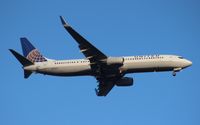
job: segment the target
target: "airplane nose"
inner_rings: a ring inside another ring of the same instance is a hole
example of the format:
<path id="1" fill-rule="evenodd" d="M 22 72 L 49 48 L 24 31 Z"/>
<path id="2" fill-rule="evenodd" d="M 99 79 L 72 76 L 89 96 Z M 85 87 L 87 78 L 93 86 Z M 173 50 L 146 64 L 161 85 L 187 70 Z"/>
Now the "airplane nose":
<path id="1" fill-rule="evenodd" d="M 188 60 L 186 60 L 186 67 L 188 67 L 192 65 L 192 62 Z"/>
<path id="2" fill-rule="evenodd" d="M 188 65 L 191 66 L 192 64 L 192 62 L 188 60 Z"/>

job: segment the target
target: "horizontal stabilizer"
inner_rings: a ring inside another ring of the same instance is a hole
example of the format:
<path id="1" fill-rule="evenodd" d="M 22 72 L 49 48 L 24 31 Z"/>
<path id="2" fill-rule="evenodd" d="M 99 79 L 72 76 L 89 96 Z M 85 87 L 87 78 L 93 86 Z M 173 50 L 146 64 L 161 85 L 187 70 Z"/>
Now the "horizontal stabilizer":
<path id="1" fill-rule="evenodd" d="M 25 70 L 24 71 L 24 78 L 26 79 L 33 73 L 31 71 Z"/>
<path id="2" fill-rule="evenodd" d="M 33 65 L 33 63 L 21 55 L 15 51 L 11 49 L 9 49 L 10 51 L 17 59 L 23 66 L 26 66 Z"/>

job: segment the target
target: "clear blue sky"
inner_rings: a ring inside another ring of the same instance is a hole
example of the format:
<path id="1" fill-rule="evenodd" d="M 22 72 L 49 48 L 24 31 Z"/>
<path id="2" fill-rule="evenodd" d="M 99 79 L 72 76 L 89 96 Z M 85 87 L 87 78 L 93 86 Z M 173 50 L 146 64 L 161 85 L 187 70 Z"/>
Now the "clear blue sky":
<path id="1" fill-rule="evenodd" d="M 0 125 L 7 125 L 78 125 L 82 124 L 89 125 L 154 125 L 200 125 L 200 82 L 199 78 L 200 52 L 200 0 L 99 0 L 58 0 L 54 1 L 44 0 L 1 0 L 0 5 L 0 37 L 0 64 L 1 68 L 0 73 L 1 78 L 0 85 Z M 171 72 L 159 73 L 133 74 L 127 75 L 134 78 L 135 82 L 134 87 L 122 88 L 115 87 L 106 98 L 96 96 L 94 90 L 97 84 L 95 79 L 91 77 L 61 77 L 45 76 L 38 74 L 34 74 L 28 79 L 23 79 L 23 71 L 17 60 L 9 53 L 8 49 L 12 48 L 22 53 L 19 37 L 28 37 L 31 41 L 45 56 L 55 59 L 84 58 L 84 56 L 80 53 L 76 43 L 66 32 L 62 26 L 59 19 L 60 15 L 64 16 L 67 21 L 80 33 L 101 50 L 108 55 L 115 56 L 155 54 L 172 54 L 181 55 L 193 62 L 192 66 L 178 73 L 176 77 L 172 76 Z"/>

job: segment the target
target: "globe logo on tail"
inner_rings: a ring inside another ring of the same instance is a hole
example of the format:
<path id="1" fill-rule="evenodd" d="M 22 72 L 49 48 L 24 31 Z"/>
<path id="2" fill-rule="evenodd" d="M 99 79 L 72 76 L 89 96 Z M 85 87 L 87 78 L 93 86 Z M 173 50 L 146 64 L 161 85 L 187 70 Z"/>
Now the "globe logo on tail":
<path id="1" fill-rule="evenodd" d="M 33 49 L 27 56 L 26 58 L 30 60 L 32 62 L 42 62 L 47 61 L 40 53 L 37 49 Z"/>

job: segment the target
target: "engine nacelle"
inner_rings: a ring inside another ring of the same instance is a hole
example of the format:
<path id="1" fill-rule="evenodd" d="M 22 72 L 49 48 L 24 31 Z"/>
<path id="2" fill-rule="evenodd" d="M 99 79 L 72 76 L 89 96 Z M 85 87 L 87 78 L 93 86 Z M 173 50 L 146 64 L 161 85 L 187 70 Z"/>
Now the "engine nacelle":
<path id="1" fill-rule="evenodd" d="M 128 77 L 124 77 L 122 78 L 116 82 L 116 85 L 119 86 L 132 86 L 134 81 L 133 82 L 133 78 Z"/>
<path id="2" fill-rule="evenodd" d="M 106 61 L 107 65 L 123 65 L 124 59 L 123 57 L 108 57 Z"/>

